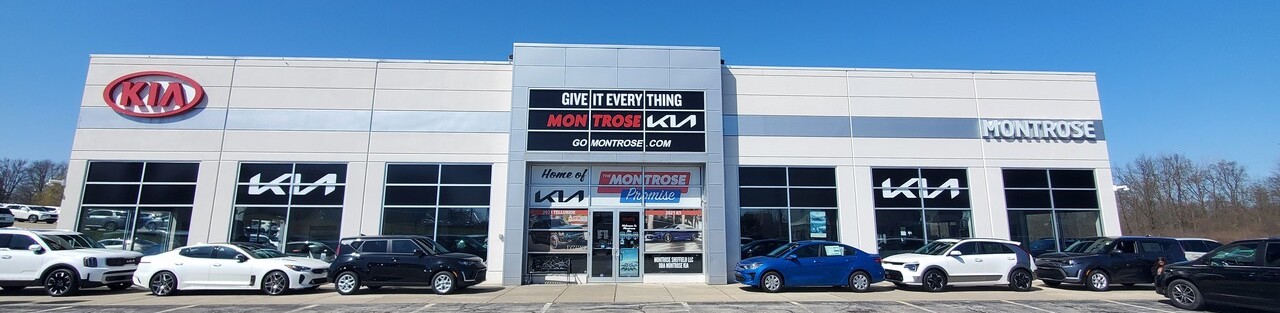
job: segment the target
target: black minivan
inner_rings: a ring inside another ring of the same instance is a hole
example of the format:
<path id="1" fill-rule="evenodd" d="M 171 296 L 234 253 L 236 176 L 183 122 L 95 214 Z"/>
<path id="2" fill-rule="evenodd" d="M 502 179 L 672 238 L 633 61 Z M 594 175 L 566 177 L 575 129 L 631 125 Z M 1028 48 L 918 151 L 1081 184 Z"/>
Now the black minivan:
<path id="1" fill-rule="evenodd" d="M 450 252 L 430 238 L 422 236 L 363 236 L 354 238 L 345 238 L 340 241 L 336 259 L 331 264 L 329 278 L 339 294 L 346 295 L 357 293 L 362 285 L 375 290 L 385 286 L 429 286 L 436 294 L 447 294 L 485 281 L 487 267 L 482 258 L 471 254 Z"/>
<path id="2" fill-rule="evenodd" d="M 1169 298 L 1174 305 L 1180 308 L 1192 310 L 1203 309 L 1208 303 L 1247 307 L 1264 310 L 1276 310 L 1280 305 L 1280 238 L 1265 239 L 1241 240 L 1218 248 L 1197 259 L 1186 262 L 1171 264 L 1165 267 L 1156 282 L 1157 292 Z"/>
<path id="3" fill-rule="evenodd" d="M 1092 291 L 1108 291 L 1113 283 L 1128 286 L 1153 283 L 1160 267 L 1172 263 L 1185 261 L 1185 255 L 1179 243 L 1174 238 L 1127 236 L 1120 237 L 1098 237 L 1081 239 L 1060 252 L 1042 254 L 1036 258 L 1036 276 L 1049 286 L 1057 286 L 1063 283 L 1082 284 Z"/>

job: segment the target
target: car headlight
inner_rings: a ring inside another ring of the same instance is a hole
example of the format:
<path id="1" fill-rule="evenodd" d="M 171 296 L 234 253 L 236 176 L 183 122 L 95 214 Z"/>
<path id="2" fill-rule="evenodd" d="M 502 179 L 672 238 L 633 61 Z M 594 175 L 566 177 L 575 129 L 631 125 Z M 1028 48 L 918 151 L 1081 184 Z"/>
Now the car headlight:
<path id="1" fill-rule="evenodd" d="M 904 267 L 905 268 L 910 271 L 914 271 L 913 272 L 917 270 L 919 265 L 918 263 L 908 263 L 910 264 L 905 264 Z"/>
<path id="2" fill-rule="evenodd" d="M 750 270 L 754 270 L 758 268 L 764 264 L 760 262 L 752 262 L 754 263 L 749 263 L 746 267 L 746 269 Z"/>
<path id="3" fill-rule="evenodd" d="M 1074 265 L 1078 264 L 1077 260 L 1073 259 L 1068 259 L 1066 262 L 1067 265 Z"/>
<path id="4" fill-rule="evenodd" d="M 467 261 L 463 260 L 465 261 L 459 261 L 459 264 L 463 266 L 469 267 L 477 264 L 479 262 L 471 261 Z"/>
<path id="5" fill-rule="evenodd" d="M 303 266 L 295 265 L 285 265 L 286 267 L 296 271 L 303 272 L 309 271 L 313 269 L 312 268 Z"/>
<path id="6" fill-rule="evenodd" d="M 86 257 L 83 259 L 83 263 L 85 267 L 98 267 L 99 263 L 98 259 L 93 257 Z"/>

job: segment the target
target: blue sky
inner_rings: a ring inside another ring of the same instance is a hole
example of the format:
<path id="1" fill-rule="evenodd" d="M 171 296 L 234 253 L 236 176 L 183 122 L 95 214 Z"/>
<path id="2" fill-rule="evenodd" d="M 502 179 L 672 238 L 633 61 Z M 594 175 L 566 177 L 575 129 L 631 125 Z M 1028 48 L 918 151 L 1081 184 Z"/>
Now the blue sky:
<path id="1" fill-rule="evenodd" d="M 185 1 L 135 2 L 0 1 L 0 124 L 0 158 L 68 158 L 90 54 L 152 54 L 478 60 L 505 60 L 513 42 L 593 43 L 720 46 L 728 64 L 749 65 L 1056 71 L 1096 72 L 1113 164 L 1123 164 L 1140 154 L 1183 153 L 1198 161 L 1235 160 L 1249 167 L 1254 176 L 1268 175 L 1280 162 L 1280 133 L 1272 128 L 1280 118 L 1280 41 L 1280 1 L 999 1 L 755 2 L 640 1 L 621 4 L 552 1 L 427 3 L 410 2 L 226 1 L 191 3 Z"/>

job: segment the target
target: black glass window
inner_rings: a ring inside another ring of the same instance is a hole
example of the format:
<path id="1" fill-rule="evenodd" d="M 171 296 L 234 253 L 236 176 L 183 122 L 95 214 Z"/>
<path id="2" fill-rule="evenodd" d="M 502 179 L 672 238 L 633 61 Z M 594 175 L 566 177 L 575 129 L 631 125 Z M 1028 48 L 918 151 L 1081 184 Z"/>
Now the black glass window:
<path id="1" fill-rule="evenodd" d="M 877 224 L 877 245 L 882 256 L 911 252 L 929 242 L 937 239 L 967 237 L 972 235 L 972 218 L 967 169 L 959 168 L 872 168 L 873 184 L 872 190 Z"/>
<path id="2" fill-rule="evenodd" d="M 338 245 L 346 187 L 347 163 L 241 163 L 239 179 L 232 219 L 231 240 L 261 243 L 280 250 L 289 256 L 315 258 L 330 262 L 334 256 L 333 252 Z"/>
<path id="3" fill-rule="evenodd" d="M 926 244 L 922 216 L 923 212 L 919 210 L 877 210 L 875 215 L 877 236 L 876 237 L 878 252 L 881 256 L 886 256 L 912 252 Z"/>
<path id="4" fill-rule="evenodd" d="M 1003 174 L 1005 199 L 1008 212 L 1011 239 L 1021 242 L 1034 256 L 1050 252 L 1056 252 L 1083 238 L 1102 235 L 1098 210 L 1100 206 L 1093 170 L 1049 169 L 1004 169 Z"/>
<path id="5" fill-rule="evenodd" d="M 146 255 L 153 255 L 186 245 L 192 207 L 194 202 L 199 163 L 158 162 L 121 162 L 91 161 L 81 200 L 80 214 L 77 218 L 77 230 L 110 248 L 138 251 Z"/>
<path id="6" fill-rule="evenodd" d="M 838 195 L 836 187 L 835 168 L 795 167 L 740 167 L 739 172 L 739 203 L 741 207 L 740 215 L 741 259 L 763 255 L 788 242 L 815 239 L 838 241 Z"/>
<path id="7" fill-rule="evenodd" d="M 382 234 L 419 235 L 430 237 L 450 251 L 468 253 L 487 258 L 488 234 L 492 165 L 388 164 L 384 192 Z"/>
<path id="8" fill-rule="evenodd" d="M 371 240 L 367 241 L 360 245 L 360 251 L 363 253 L 384 253 L 388 252 L 388 241 L 384 240 Z"/>
<path id="9" fill-rule="evenodd" d="M 1006 188 L 1048 188 L 1048 172 L 1045 170 L 1033 170 L 1011 169 L 1002 170 L 1003 181 Z"/>
<path id="10" fill-rule="evenodd" d="M 198 247 L 186 248 L 179 251 L 179 254 L 186 257 L 197 258 L 213 258 L 214 254 L 215 246 L 200 246 Z"/>

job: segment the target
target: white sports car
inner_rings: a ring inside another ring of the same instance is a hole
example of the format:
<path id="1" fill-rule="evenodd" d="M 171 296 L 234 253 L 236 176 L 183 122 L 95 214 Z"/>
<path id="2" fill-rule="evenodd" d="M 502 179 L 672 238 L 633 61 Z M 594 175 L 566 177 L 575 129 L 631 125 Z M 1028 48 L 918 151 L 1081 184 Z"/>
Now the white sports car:
<path id="1" fill-rule="evenodd" d="M 232 243 L 228 244 L 203 244 L 184 247 L 160 254 L 143 257 L 139 266 L 133 277 L 134 284 L 148 287 L 153 295 L 168 296 L 179 290 L 213 290 L 260 289 L 268 295 L 281 295 L 292 289 L 314 289 L 327 282 L 328 263 L 315 259 L 289 257 L 272 247 L 253 243 Z"/>
<path id="2" fill-rule="evenodd" d="M 962 239 L 940 239 L 930 243 L 912 253 L 892 255 L 883 259 L 882 264 L 886 271 L 886 279 L 899 287 L 920 286 L 931 292 L 943 291 L 949 286 L 1006 285 L 1017 291 L 1031 291 L 1035 264 L 1029 253 L 1020 247 L 1018 242 L 997 239 L 964 238 Z"/>

